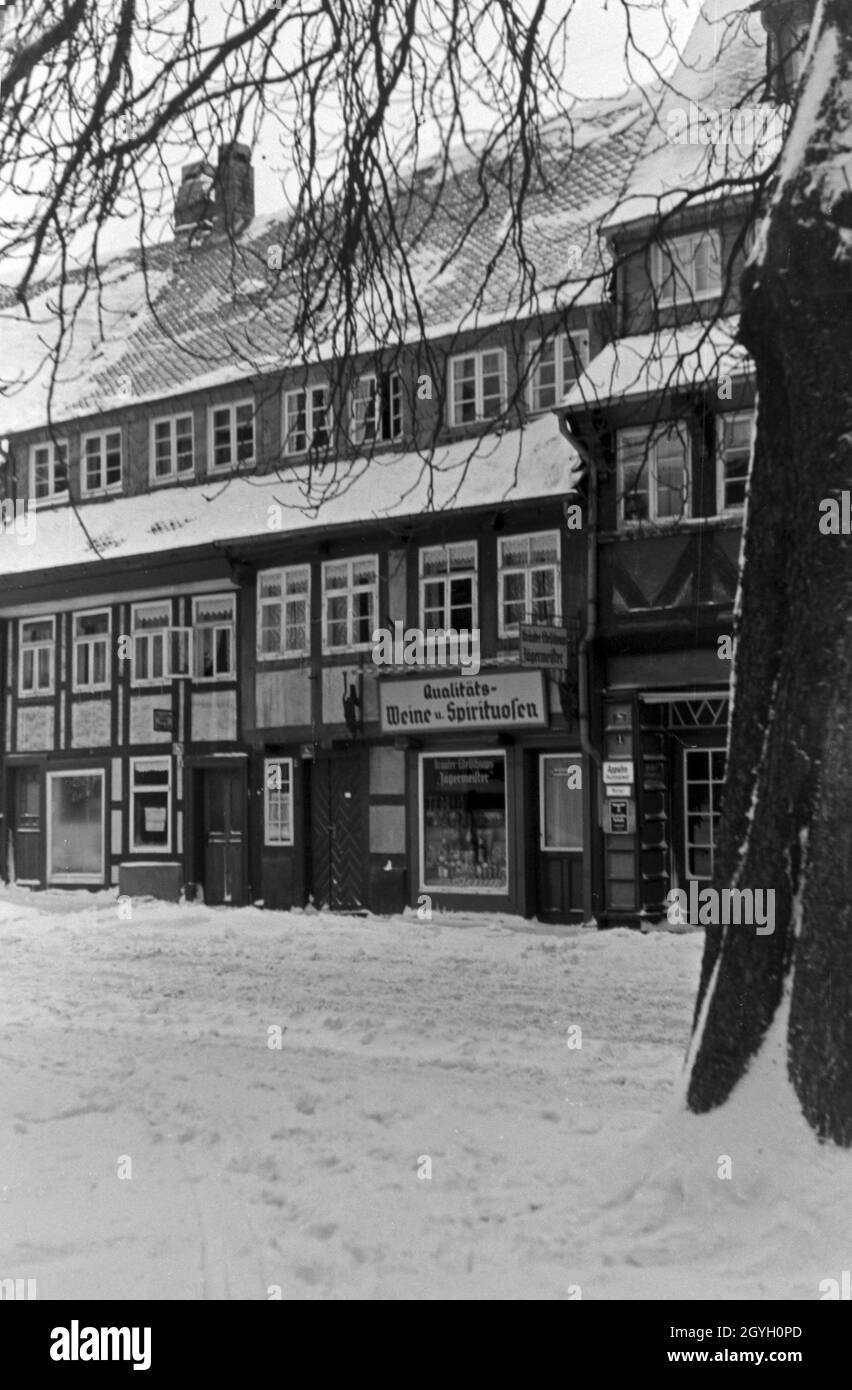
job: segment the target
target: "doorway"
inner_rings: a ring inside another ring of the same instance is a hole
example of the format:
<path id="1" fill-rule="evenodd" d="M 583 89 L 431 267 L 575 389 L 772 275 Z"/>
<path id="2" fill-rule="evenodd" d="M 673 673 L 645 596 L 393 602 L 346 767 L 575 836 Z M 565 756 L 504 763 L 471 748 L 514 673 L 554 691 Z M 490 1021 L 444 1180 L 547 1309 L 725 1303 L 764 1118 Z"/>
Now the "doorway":
<path id="1" fill-rule="evenodd" d="M 367 828 L 368 807 L 366 766 L 363 752 L 357 748 L 318 755 L 313 762 L 311 778 L 311 868 L 312 892 L 315 905 L 337 911 L 362 911 L 366 908 Z"/>
<path id="2" fill-rule="evenodd" d="M 205 902 L 214 905 L 243 906 L 247 900 L 245 865 L 245 812 L 246 794 L 244 769 L 239 766 L 201 770 L 196 774 L 200 784 L 197 796 L 200 812 L 198 820 L 201 832 L 200 858 Z"/>
<path id="3" fill-rule="evenodd" d="M 535 828 L 535 870 L 537 915 L 542 922 L 568 923 L 582 919 L 583 893 L 584 805 L 582 755 L 546 752 L 537 754 L 538 790 L 538 816 L 532 818 Z"/>
<path id="4" fill-rule="evenodd" d="M 40 885 L 42 881 L 44 856 L 44 838 L 42 788 L 42 772 L 40 766 L 16 766 L 12 771 L 12 796 L 13 810 L 11 856 L 9 875 L 11 880 L 26 885 Z"/>

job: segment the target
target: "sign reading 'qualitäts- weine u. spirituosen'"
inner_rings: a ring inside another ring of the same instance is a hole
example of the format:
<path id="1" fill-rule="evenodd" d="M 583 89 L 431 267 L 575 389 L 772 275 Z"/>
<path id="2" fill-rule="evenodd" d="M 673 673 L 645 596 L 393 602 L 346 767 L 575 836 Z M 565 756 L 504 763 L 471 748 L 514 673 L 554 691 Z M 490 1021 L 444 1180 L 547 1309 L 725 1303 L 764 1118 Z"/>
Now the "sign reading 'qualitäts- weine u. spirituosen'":
<path id="1" fill-rule="evenodd" d="M 495 729 L 506 725 L 543 726 L 548 723 L 542 672 L 508 672 L 502 674 L 465 678 L 452 675 L 434 677 L 427 680 L 396 680 L 379 682 L 382 731 L 399 733 L 415 730 Z"/>

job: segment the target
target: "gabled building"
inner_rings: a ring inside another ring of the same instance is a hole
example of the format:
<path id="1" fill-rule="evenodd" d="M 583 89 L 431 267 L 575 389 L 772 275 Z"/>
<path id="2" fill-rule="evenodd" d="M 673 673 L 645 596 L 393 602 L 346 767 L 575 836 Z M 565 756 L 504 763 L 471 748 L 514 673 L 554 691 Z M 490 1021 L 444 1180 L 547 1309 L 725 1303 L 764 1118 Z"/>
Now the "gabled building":
<path id="1" fill-rule="evenodd" d="M 249 150 L 235 145 L 184 170 L 173 242 L 116 259 L 106 268 L 99 318 L 87 300 L 63 342 L 60 369 L 52 381 L 43 344 L 56 331 L 55 286 L 34 296 L 28 321 L 7 305 L 0 331 L 20 377 L 0 408 L 7 459 L 3 533 L 0 537 L 0 637 L 7 678 L 2 720 L 2 874 L 27 885 L 118 886 L 123 893 L 202 894 L 209 903 L 323 904 L 346 910 L 425 905 L 514 911 L 555 921 L 587 920 L 595 910 L 596 835 L 588 692 L 575 673 L 586 620 L 589 550 L 575 491 L 583 466 L 560 426 L 560 410 L 585 363 L 599 356 L 614 332 L 596 238 L 601 204 L 617 198 L 643 138 L 643 105 L 634 97 L 586 106 L 576 114 L 582 141 L 555 125 L 545 164 L 550 173 L 527 207 L 539 292 L 521 297 L 504 226 L 508 206 L 496 195 L 461 253 L 453 247 L 470 171 L 444 185 L 437 210 L 428 168 L 413 176 L 412 257 L 427 312 L 426 335 L 353 354 L 347 362 L 291 360 L 293 290 L 278 251 L 288 229 L 273 217 L 255 217 Z M 405 648 L 408 630 L 477 634 L 466 666 L 445 646 Z M 520 645 L 522 624 L 567 630 L 561 666 Z M 487 294 L 473 307 L 469 291 L 482 257 L 495 259 Z M 63 289 L 66 306 L 82 294 L 73 278 Z"/>
<path id="2" fill-rule="evenodd" d="M 768 38 L 759 14 L 735 0 L 706 3 L 652 120 L 622 199 L 603 229 L 615 264 L 616 335 L 589 364 L 567 401 L 567 432 L 590 462 L 590 489 L 598 552 L 595 643 L 600 711 L 602 874 L 601 922 L 632 922 L 664 916 L 670 889 L 712 880 L 725 770 L 734 607 L 754 408 L 752 364 L 736 341 L 740 278 L 760 207 L 749 179 L 778 153 L 787 111 L 777 103 L 779 51 L 785 62 L 792 40 L 784 24 L 801 16 L 795 6 L 773 6 Z"/>

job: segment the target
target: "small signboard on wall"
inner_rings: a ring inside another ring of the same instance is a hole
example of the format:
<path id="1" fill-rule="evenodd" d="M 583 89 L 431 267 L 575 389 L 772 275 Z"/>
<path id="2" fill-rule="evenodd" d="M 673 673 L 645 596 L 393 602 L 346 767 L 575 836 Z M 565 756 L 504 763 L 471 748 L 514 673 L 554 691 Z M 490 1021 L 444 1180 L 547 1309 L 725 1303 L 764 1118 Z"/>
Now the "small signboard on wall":
<path id="1" fill-rule="evenodd" d="M 174 715 L 172 710 L 155 708 L 153 711 L 153 730 L 159 732 L 174 732 Z"/>
<path id="2" fill-rule="evenodd" d="M 608 834 L 632 834 L 635 830 L 635 801 L 631 799 L 608 799 L 604 805 L 604 831 Z"/>

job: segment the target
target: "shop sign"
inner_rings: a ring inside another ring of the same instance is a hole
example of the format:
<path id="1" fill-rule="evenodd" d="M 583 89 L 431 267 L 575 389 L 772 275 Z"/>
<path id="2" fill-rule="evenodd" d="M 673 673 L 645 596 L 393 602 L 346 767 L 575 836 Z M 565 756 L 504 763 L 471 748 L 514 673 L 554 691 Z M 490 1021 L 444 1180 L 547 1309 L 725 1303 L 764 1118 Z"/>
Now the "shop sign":
<path id="1" fill-rule="evenodd" d="M 609 784 L 605 786 L 605 790 L 607 797 L 620 798 L 629 798 L 632 794 L 632 788 L 626 784 Z"/>
<path id="2" fill-rule="evenodd" d="M 154 731 L 167 732 L 174 732 L 174 715 L 172 710 L 168 709 L 155 708 L 153 711 L 153 727 Z"/>
<path id="3" fill-rule="evenodd" d="M 606 801 L 605 808 L 606 813 L 604 829 L 606 833 L 615 834 L 629 834 L 635 830 L 635 803 L 629 799 L 613 800 Z"/>
<path id="4" fill-rule="evenodd" d="M 550 670 L 565 671 L 569 664 L 569 638 L 567 629 L 563 627 L 521 623 L 519 627 L 520 647 L 520 660 L 522 664 Z"/>
<path id="5" fill-rule="evenodd" d="M 632 784 L 634 780 L 634 765 L 632 760 L 628 761 L 603 761 L 603 778 L 604 784 Z"/>
<path id="6" fill-rule="evenodd" d="M 400 733 L 458 730 L 491 730 L 507 726 L 541 727 L 548 724 L 544 690 L 544 677 L 540 671 L 513 671 L 494 675 L 462 678 L 451 676 L 420 680 L 382 681 L 379 686 L 381 705 L 381 727 L 383 732 Z"/>

